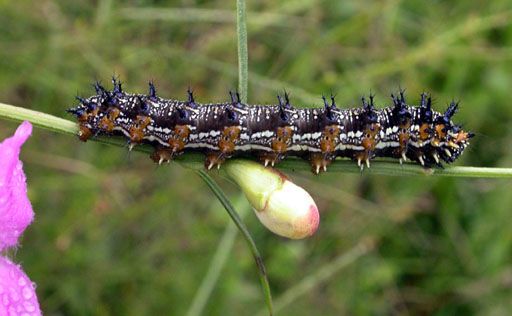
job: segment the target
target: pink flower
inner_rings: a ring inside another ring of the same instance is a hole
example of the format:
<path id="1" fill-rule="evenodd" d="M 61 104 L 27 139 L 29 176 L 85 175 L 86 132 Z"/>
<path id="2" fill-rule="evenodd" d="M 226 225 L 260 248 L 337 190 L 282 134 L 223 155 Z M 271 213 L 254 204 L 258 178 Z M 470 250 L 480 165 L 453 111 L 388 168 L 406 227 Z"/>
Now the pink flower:
<path id="1" fill-rule="evenodd" d="M 22 168 L 23 164 L 19 159 L 20 148 L 31 134 L 33 125 L 25 121 L 19 126 L 14 135 L 0 143 L 0 251 L 16 246 L 20 236 L 28 225 L 32 222 L 34 215 L 31 204 L 27 196 L 26 177 Z M 12 262 L 7 258 L 0 256 L 0 316 L 7 315 L 41 315 L 35 291 L 35 287 L 20 267 Z"/>

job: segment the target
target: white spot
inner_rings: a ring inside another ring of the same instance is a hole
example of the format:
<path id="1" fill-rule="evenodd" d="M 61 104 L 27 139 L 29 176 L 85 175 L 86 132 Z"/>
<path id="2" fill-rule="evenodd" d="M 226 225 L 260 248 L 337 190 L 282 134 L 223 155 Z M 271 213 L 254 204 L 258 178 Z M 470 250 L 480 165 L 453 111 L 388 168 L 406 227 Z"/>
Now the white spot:
<path id="1" fill-rule="evenodd" d="M 389 141 L 391 142 L 381 142 L 377 143 L 375 147 L 378 149 L 380 149 L 388 147 L 399 147 L 399 143 L 394 141 Z"/>
<path id="2" fill-rule="evenodd" d="M 185 145 L 185 148 L 204 148 L 213 150 L 217 150 L 220 149 L 216 146 L 206 143 L 189 143 Z"/>
<path id="3" fill-rule="evenodd" d="M 302 140 L 310 140 L 312 135 L 309 133 L 304 133 L 302 136 Z"/>
<path id="4" fill-rule="evenodd" d="M 272 149 L 268 147 L 262 145 L 254 144 L 247 144 L 245 145 L 239 145 L 235 146 L 235 149 L 238 150 L 242 151 L 259 150 L 268 151 L 272 151 Z"/>
<path id="5" fill-rule="evenodd" d="M 322 134 L 321 132 L 317 132 L 312 134 L 312 139 L 314 140 L 319 138 Z"/>
<path id="6" fill-rule="evenodd" d="M 273 136 L 274 134 L 274 132 L 272 131 L 266 130 L 268 131 L 263 131 L 262 134 L 263 137 L 265 137 L 269 138 Z"/>

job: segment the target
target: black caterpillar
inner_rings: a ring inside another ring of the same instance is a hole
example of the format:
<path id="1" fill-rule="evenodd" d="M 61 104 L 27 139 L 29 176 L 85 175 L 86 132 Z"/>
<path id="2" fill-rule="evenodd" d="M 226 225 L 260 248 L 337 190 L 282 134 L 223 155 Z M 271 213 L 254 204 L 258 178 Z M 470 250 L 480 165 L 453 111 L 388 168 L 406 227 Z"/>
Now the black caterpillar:
<path id="1" fill-rule="evenodd" d="M 161 164 L 186 151 L 200 151 L 206 154 L 205 168 L 209 169 L 220 166 L 230 156 L 255 155 L 266 165 L 273 165 L 288 155 L 302 157 L 310 161 L 314 174 L 324 170 L 337 157 L 347 157 L 355 160 L 360 168 L 370 167 L 370 160 L 375 157 L 392 157 L 403 161 L 410 160 L 420 163 L 423 167 L 442 166 L 441 162 L 451 163 L 457 159 L 468 145 L 468 140 L 475 134 L 463 130 L 461 126 L 453 123 L 451 119 L 457 110 L 459 104 L 452 101 L 444 113 L 433 111 L 431 97 L 422 93 L 419 106 L 407 105 L 403 90 L 397 95 L 391 95 L 393 105 L 382 109 L 375 109 L 373 94 L 367 99 L 362 97 L 362 108 L 341 109 L 336 106 L 334 95 L 329 101 L 323 96 L 324 107 L 299 109 L 291 104 L 288 94 L 278 97 L 278 104 L 268 105 L 250 105 L 242 103 L 238 93 L 230 92 L 230 102 L 202 104 L 196 102 L 190 89 L 186 101 L 161 98 L 157 96 L 155 86 L 150 81 L 148 95 L 127 93 L 122 90 L 121 82 L 113 78 L 113 91 L 108 91 L 98 83 L 93 84 L 97 94 L 86 99 L 78 97 L 79 105 L 67 111 L 77 116 L 80 128 L 79 138 L 83 141 L 98 135 L 123 135 L 129 139 L 129 147 L 143 143 L 152 145 L 155 149 L 150 158 Z"/>

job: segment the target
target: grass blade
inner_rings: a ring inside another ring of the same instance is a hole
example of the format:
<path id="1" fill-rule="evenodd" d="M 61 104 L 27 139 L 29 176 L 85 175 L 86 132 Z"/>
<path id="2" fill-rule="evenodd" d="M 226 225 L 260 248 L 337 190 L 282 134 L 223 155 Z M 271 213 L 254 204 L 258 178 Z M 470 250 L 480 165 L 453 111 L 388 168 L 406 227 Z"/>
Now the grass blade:
<path id="1" fill-rule="evenodd" d="M 245 0 L 237 0 L 237 31 L 238 53 L 238 63 L 239 85 L 239 91 L 241 96 L 242 102 L 247 103 L 248 87 L 248 50 L 247 37 L 246 14 Z"/>

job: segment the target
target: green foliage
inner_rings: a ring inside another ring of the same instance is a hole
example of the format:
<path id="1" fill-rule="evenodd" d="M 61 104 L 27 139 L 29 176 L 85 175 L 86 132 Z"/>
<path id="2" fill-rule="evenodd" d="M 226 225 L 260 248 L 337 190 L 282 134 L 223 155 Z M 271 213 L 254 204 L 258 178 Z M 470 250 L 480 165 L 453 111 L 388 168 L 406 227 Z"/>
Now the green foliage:
<path id="1" fill-rule="evenodd" d="M 312 193 L 321 211 L 321 226 L 315 237 L 302 241 L 283 240 L 265 230 L 251 213 L 244 218 L 266 264 L 278 315 L 461 314 L 505 315 L 512 309 L 510 283 L 512 252 L 510 180 L 383 176 L 333 173 L 315 177 L 304 171 L 288 174 Z M 196 174 L 175 164 L 156 168 L 145 155 L 91 142 L 83 145 L 71 137 L 37 129 L 22 152 L 29 183 L 29 192 L 37 218 L 26 234 L 17 257 L 36 284 L 45 314 L 93 315 L 185 314 L 190 307 L 229 220 L 221 206 Z M 424 89 L 433 93 L 436 109 L 443 109 L 452 98 L 462 101 L 457 120 L 478 134 L 458 164 L 491 167 L 512 167 L 510 88 L 512 84 L 512 5 L 509 0 L 473 1 L 300 1 L 255 1 L 247 3 L 249 63 L 249 102 L 273 103 L 277 92 L 287 89 L 296 105 L 319 105 L 321 93 L 337 92 L 337 103 L 345 107 L 357 105 L 360 95 L 375 91 L 377 104 L 390 103 L 388 95 L 401 87 L 407 88 L 408 100 L 417 100 Z M 91 95 L 91 80 L 100 79 L 106 84 L 113 73 L 120 76 L 128 90 L 146 91 L 146 81 L 153 78 L 162 97 L 184 97 L 187 86 L 193 87 L 198 100 L 227 100 L 227 91 L 238 86 L 236 3 L 223 1 L 195 2 L 140 1 L 124 3 L 107 0 L 93 1 L 0 1 L 0 101 L 64 117 L 76 94 Z M 252 258 L 242 238 L 237 238 L 204 310 L 207 315 L 242 315 L 266 312 Z M 0 136 L 13 131 L 14 123 L 0 121 Z M 217 177 L 230 196 L 236 196 L 237 188 Z"/>

